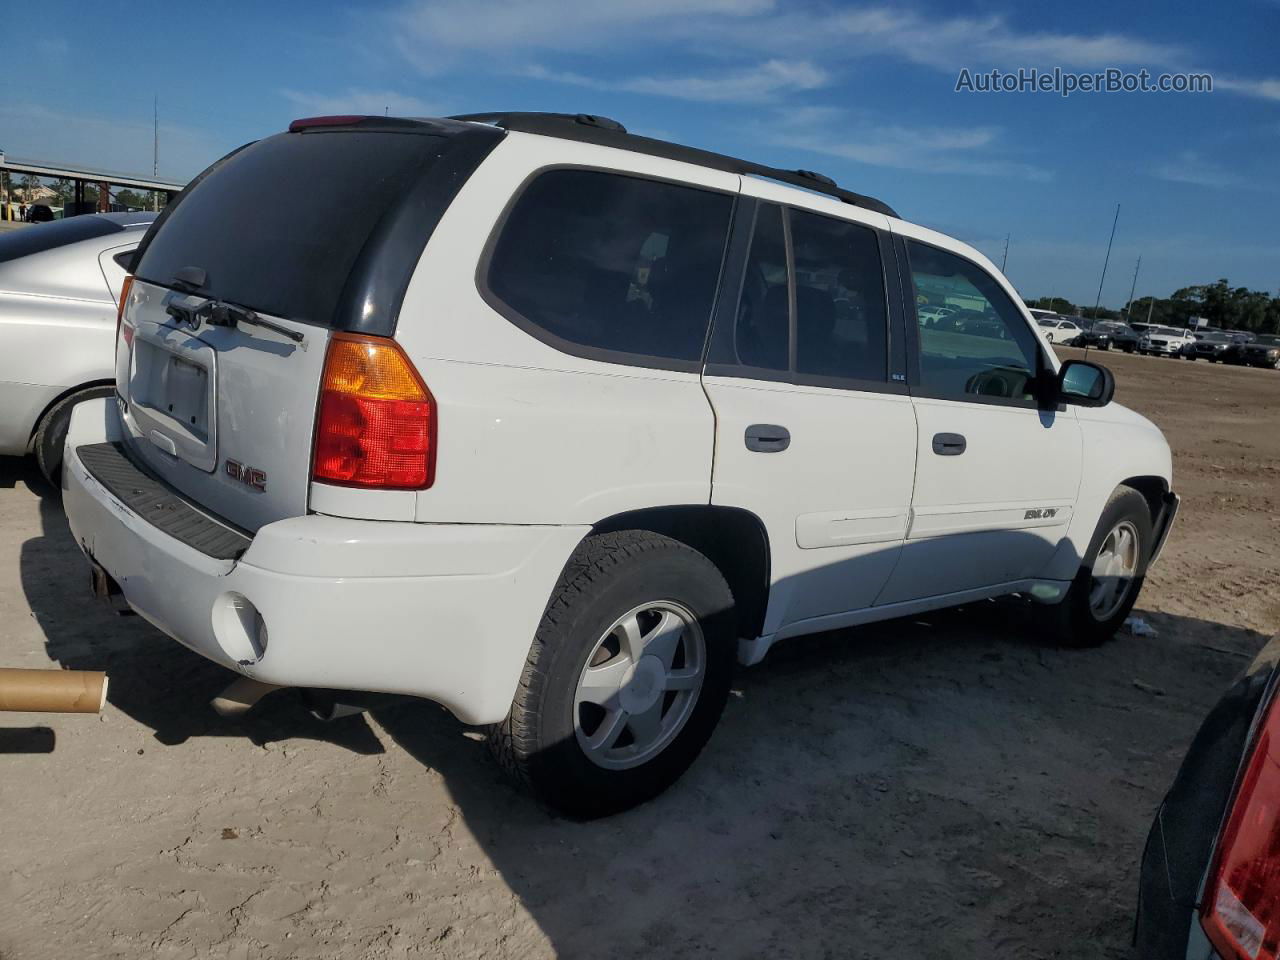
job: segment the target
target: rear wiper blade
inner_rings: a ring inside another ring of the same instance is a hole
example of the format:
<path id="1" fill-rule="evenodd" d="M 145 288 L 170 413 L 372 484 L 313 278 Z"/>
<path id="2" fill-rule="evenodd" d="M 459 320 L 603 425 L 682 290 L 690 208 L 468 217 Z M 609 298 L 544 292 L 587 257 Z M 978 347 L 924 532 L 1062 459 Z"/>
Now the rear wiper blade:
<path id="1" fill-rule="evenodd" d="M 248 308 L 218 301 L 211 301 L 208 305 L 207 323 L 212 326 L 222 326 L 234 328 L 241 322 L 267 329 L 300 344 L 305 338 L 303 334 L 261 317 Z"/>

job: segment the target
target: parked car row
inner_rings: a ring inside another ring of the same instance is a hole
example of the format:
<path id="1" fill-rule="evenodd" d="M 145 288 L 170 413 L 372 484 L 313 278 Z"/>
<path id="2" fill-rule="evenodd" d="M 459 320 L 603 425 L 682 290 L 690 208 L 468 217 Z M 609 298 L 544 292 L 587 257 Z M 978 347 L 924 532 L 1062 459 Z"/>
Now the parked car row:
<path id="1" fill-rule="evenodd" d="M 1115 321 L 1094 321 L 1079 317 L 1066 317 L 1033 308 L 1032 313 L 1047 340 L 1052 343 L 1103 350 L 1117 349 L 1142 355 L 1172 357 L 1280 369 L 1280 336 L 1202 328 L 1184 328 L 1142 323 L 1127 324 Z"/>
<path id="2" fill-rule="evenodd" d="M 497 760 L 550 805 L 579 817 L 613 813 L 655 796 L 680 776 L 713 733 L 728 696 L 734 662 L 755 664 L 781 639 L 1016 593 L 1033 600 L 1049 634 L 1075 646 L 1105 642 L 1124 621 L 1177 513 L 1168 445 L 1155 425 L 1112 401 L 1115 380 L 1097 363 L 1058 360 L 1007 280 L 977 251 L 823 179 L 629 135 L 615 122 L 588 116 L 506 114 L 432 120 L 361 117 L 311 118 L 229 155 L 196 179 L 151 225 L 135 251 L 68 243 L 60 253 L 85 265 L 127 264 L 116 318 L 94 307 L 95 355 L 114 371 L 107 395 L 73 405 L 60 474 L 70 531 L 89 559 L 94 587 L 230 672 L 242 703 L 283 686 L 428 698 L 487 730 Z M 6 376 L 68 390 L 68 376 L 35 376 L 69 336 L 52 303 L 32 323 L 20 291 L 0 316 L 31 328 Z M 55 271 L 40 254 L 10 258 L 11 289 L 48 284 Z M 9 431 L 29 450 L 52 410 L 44 393 Z"/>

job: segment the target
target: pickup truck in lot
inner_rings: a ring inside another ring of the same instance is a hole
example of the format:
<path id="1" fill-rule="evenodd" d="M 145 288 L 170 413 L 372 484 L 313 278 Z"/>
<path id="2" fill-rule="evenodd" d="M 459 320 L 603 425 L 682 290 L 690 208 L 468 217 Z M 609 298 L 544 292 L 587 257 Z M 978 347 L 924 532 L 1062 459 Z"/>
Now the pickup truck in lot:
<path id="1" fill-rule="evenodd" d="M 1177 511 L 1168 445 L 1155 425 L 1112 401 L 1114 379 L 1098 364 L 1058 361 L 1008 281 L 977 251 L 809 171 L 788 171 L 629 134 L 616 122 L 594 116 L 509 113 L 426 120 L 368 117 L 311 118 L 226 156 L 189 185 L 147 234 L 121 305 L 114 396 L 77 406 L 66 443 L 65 510 L 101 594 L 115 594 L 162 631 L 234 672 L 266 684 L 413 695 L 439 701 L 465 723 L 486 725 L 497 760 L 546 802 L 577 817 L 609 814 L 654 796 L 681 775 L 710 737 L 728 697 L 733 663 L 756 664 L 782 639 L 1010 594 L 1031 598 L 1050 633 L 1075 646 L 1105 642 L 1127 616 Z M 963 299 L 965 311 L 928 324 L 916 304 Z"/>

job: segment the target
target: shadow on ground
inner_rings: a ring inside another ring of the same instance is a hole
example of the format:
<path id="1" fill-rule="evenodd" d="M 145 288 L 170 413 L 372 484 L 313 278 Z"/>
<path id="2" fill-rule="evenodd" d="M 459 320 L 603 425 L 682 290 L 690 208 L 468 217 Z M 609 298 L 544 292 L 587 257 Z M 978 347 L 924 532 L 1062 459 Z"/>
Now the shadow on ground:
<path id="1" fill-rule="evenodd" d="M 250 717 L 232 720 L 219 717 L 207 705 L 236 675 L 177 644 L 136 616 L 121 617 L 90 594 L 89 566 L 73 540 L 62 507 L 59 492 L 42 478 L 32 459 L 1 458 L 0 488 L 23 484 L 39 496 L 42 535 L 23 543 L 20 564 L 22 584 L 29 606 L 44 633 L 48 658 L 66 669 L 106 670 L 110 677 L 108 700 L 124 713 L 153 730 L 160 743 L 177 744 L 191 737 L 247 737 L 257 745 L 295 738 L 326 740 L 363 754 L 380 753 L 384 749 L 362 715 L 326 724 L 306 712 L 297 691 L 282 691 L 266 698 Z"/>
<path id="2" fill-rule="evenodd" d="M 398 745 L 444 780 L 471 835 L 561 956 L 880 957 L 1126 957 L 1140 852 L 1152 814 L 1204 712 L 1266 639 L 1260 634 L 1191 618 L 1145 614 L 1158 636 L 1125 635 L 1099 650 L 1061 650 L 1039 639 L 1025 607 L 1008 601 L 786 642 L 759 667 L 739 672 L 724 720 L 698 763 L 672 790 L 637 810 L 595 823 L 574 823 L 548 814 L 507 782 L 468 731 L 430 703 L 411 702 L 377 711 L 371 719 Z M 136 619 L 120 620 L 88 597 L 87 574 L 53 491 L 42 491 L 43 534 L 23 545 L 22 582 L 56 664 L 111 672 L 111 702 L 168 744 L 194 737 L 247 737 L 256 743 L 300 737 L 324 739 L 362 754 L 383 749 L 364 717 L 326 725 L 312 719 L 291 694 L 276 694 L 243 721 L 220 720 L 206 704 L 230 676 Z M 38 485 L 33 469 L 0 482 Z"/>

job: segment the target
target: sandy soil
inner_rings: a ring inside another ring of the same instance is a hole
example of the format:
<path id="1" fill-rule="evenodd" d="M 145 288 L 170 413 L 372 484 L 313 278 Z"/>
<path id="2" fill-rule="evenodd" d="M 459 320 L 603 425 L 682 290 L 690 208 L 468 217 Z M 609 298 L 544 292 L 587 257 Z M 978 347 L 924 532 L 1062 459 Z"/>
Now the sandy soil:
<path id="1" fill-rule="evenodd" d="M 1138 860 L 1150 817 L 1204 711 L 1280 620 L 1280 430 L 1280 374 L 1106 354 L 1119 379 L 1119 398 L 1160 423 L 1172 441 L 1184 514 L 1138 605 L 1159 636 L 1124 636 L 1100 651 L 1061 651 L 1038 640 L 1019 606 L 989 604 L 922 620 L 847 631 L 779 646 L 764 665 L 741 673 L 722 726 L 696 767 L 669 793 L 638 811 L 582 825 L 551 817 L 505 783 L 473 733 L 430 704 L 412 703 L 326 725 L 309 718 L 292 693 L 278 693 L 242 722 L 221 721 L 205 705 L 228 677 L 134 618 L 118 618 L 87 597 L 87 575 L 54 497 L 21 461 L 0 462 L 0 664 L 109 669 L 114 681 L 103 717 L 0 717 L 0 955 L 8 960 L 78 957 L 238 958 L 563 957 L 1122 957 L 1128 948 Z"/>

